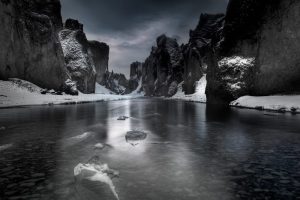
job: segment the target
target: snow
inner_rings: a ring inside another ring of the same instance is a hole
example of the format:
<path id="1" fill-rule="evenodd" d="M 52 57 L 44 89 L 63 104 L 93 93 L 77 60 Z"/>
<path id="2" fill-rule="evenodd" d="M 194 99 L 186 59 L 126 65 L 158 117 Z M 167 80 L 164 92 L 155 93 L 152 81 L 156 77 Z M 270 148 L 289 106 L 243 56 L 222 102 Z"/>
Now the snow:
<path id="1" fill-rule="evenodd" d="M 247 78 L 251 72 L 255 65 L 255 58 L 251 57 L 245 57 L 236 56 L 232 57 L 226 57 L 222 59 L 222 60 L 218 62 L 218 66 L 222 75 L 222 79 L 228 87 L 233 93 L 237 93 L 242 90 L 245 90 L 247 87 Z"/>
<path id="2" fill-rule="evenodd" d="M 62 30 L 59 34 L 59 37 L 65 58 L 67 58 L 69 62 L 67 67 L 72 67 L 74 71 L 79 70 L 77 69 L 82 69 L 84 70 L 88 68 L 92 65 L 94 72 L 95 71 L 95 67 L 92 63 L 89 57 L 88 53 L 85 53 L 81 44 L 77 41 L 76 37 L 77 31 L 66 30 Z"/>
<path id="3" fill-rule="evenodd" d="M 177 93 L 172 97 L 170 99 L 182 100 L 189 101 L 197 102 L 206 103 L 206 96 L 205 92 L 207 83 L 206 76 L 205 74 L 197 83 L 196 81 L 197 86 L 196 87 L 196 92 L 193 94 L 189 95 L 185 95 L 185 94 L 182 87 L 183 86 L 183 82 L 179 84 Z"/>
<path id="4" fill-rule="evenodd" d="M 140 97 L 145 95 L 143 91 L 141 91 L 142 87 L 142 78 L 139 82 L 139 84 L 136 90 L 134 91 L 130 94 L 128 95 L 138 97 L 140 96 Z"/>
<path id="5" fill-rule="evenodd" d="M 79 96 L 63 95 L 57 95 L 47 94 L 43 95 L 38 92 L 36 86 L 31 86 L 36 89 L 32 92 L 23 85 L 34 85 L 30 83 L 22 80 L 19 80 L 24 84 L 18 84 L 12 81 L 0 81 L 0 108 L 9 107 L 23 106 L 40 105 L 47 105 L 70 104 L 77 104 L 84 103 L 101 101 L 122 100 L 136 98 L 136 96 L 128 96 L 130 95 L 125 96 L 109 94 L 85 94 L 79 93 Z M 41 90 L 41 88 L 38 89 Z"/>
<path id="6" fill-rule="evenodd" d="M 234 67 L 237 66 L 247 68 L 250 66 L 254 66 L 255 58 L 249 57 L 250 58 L 246 58 L 238 56 L 233 56 L 235 57 L 226 57 L 219 61 L 218 64 L 219 67 L 222 66 Z"/>
<path id="7" fill-rule="evenodd" d="M 95 93 L 98 94 L 115 94 L 115 93 L 108 89 L 104 86 L 100 85 L 101 84 L 96 83 L 96 89 Z"/>
<path id="8" fill-rule="evenodd" d="M 275 96 L 262 96 L 258 97 L 252 96 L 245 96 L 240 98 L 235 101 L 231 102 L 231 106 L 235 107 L 250 108 L 256 109 L 273 111 L 286 112 L 300 113 L 300 95 L 288 95 L 282 96 L 279 95 Z"/>

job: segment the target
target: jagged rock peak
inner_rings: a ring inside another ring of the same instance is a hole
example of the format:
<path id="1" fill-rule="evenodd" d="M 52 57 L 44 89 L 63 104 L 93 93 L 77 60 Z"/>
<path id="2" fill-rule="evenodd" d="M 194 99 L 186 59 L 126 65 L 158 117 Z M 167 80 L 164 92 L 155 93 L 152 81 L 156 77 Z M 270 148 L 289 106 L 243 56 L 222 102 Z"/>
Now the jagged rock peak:
<path id="1" fill-rule="evenodd" d="M 220 43 L 221 39 L 221 32 L 223 27 L 224 21 L 224 14 L 201 14 L 199 22 L 195 30 L 190 30 L 190 39 L 188 44 L 182 47 L 184 56 L 184 60 L 185 64 L 184 69 L 184 82 L 183 89 L 186 94 L 191 94 L 195 92 L 196 81 L 199 81 L 206 72 L 207 68 L 207 55 L 208 49 L 215 45 Z"/>
<path id="2" fill-rule="evenodd" d="M 104 86 L 105 79 L 104 81 L 105 75 L 105 74 L 108 70 L 109 54 L 110 48 L 106 43 L 95 41 L 88 41 L 89 45 L 89 52 L 91 56 L 94 63 L 97 74 L 96 82 Z"/>
<path id="3" fill-rule="evenodd" d="M 83 31 L 83 24 L 81 24 L 78 20 L 72 19 L 68 18 L 70 19 L 67 19 L 64 25 L 65 30 L 66 29 L 75 30 L 79 30 Z"/>
<path id="4" fill-rule="evenodd" d="M 130 66 L 130 78 L 133 79 L 138 78 L 138 80 L 141 76 L 142 72 L 142 65 L 144 65 L 140 62 L 136 61 L 137 62 L 133 62 Z"/>

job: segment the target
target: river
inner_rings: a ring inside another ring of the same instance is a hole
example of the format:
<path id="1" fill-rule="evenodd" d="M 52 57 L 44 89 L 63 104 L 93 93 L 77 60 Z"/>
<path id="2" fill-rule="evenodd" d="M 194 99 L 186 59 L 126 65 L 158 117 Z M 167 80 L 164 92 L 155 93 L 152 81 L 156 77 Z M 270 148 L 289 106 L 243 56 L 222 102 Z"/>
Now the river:
<path id="1" fill-rule="evenodd" d="M 132 100 L 105 102 L 78 105 L 42 106 L 6 109 L 0 109 L 0 199 L 74 199 L 92 200 L 100 199 L 141 200 L 197 200 L 256 199 L 295 199 L 300 196 L 300 115 L 266 113 L 253 110 L 209 108 L 204 104 L 156 99 L 137 99 Z M 116 177 L 111 177 L 113 187 L 101 181 L 89 178 L 88 173 L 74 178 L 74 168 L 81 163 L 84 167 L 92 159 L 114 170 Z M 133 129 L 147 133 L 147 137 L 133 143 L 126 141 L 125 134 Z M 121 116 L 129 116 L 127 120 L 116 120 Z M 113 188 L 118 195 L 113 195 Z"/>

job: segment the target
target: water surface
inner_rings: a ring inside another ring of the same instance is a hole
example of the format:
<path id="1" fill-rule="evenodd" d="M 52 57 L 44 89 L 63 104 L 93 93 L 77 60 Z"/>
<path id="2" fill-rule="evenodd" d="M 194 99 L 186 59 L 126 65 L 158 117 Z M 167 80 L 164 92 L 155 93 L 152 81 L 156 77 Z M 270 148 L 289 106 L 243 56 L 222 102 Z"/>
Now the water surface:
<path id="1" fill-rule="evenodd" d="M 31 107 L 0 110 L 0 127 L 6 127 L 0 130 L 0 199 L 106 199 L 116 199 L 108 185 L 101 182 L 74 178 L 74 168 L 80 163 L 87 163 L 94 158 L 98 158 L 102 163 L 119 172 L 119 177 L 112 180 L 120 200 L 190 200 L 263 199 L 296 199 L 300 197 L 300 116 L 288 114 L 265 114 L 261 112 L 249 110 L 221 110 L 217 108 L 207 108 L 204 104 L 154 99 L 139 99 L 134 100 L 108 102 L 80 105 L 44 107 Z M 125 136 L 131 129 L 146 132 L 148 136 L 143 140 L 133 144 L 126 141 Z M 121 116 L 129 116 L 128 120 L 116 120 Z"/>

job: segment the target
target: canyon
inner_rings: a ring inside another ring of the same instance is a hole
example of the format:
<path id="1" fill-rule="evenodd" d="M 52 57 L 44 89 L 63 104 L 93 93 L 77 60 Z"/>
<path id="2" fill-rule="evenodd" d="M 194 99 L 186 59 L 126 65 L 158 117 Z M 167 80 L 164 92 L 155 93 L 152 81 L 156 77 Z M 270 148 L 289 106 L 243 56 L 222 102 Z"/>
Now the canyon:
<path id="1" fill-rule="evenodd" d="M 19 78 L 33 83 L 40 87 L 76 95 L 80 92 L 90 94 L 95 93 L 95 83 L 99 84 L 109 89 L 116 94 L 129 94 L 134 91 L 142 93 L 146 96 L 171 97 L 177 93 L 179 86 L 186 95 L 195 93 L 197 82 L 206 75 L 207 81 L 206 93 L 208 104 L 217 104 L 226 105 L 242 96 L 248 95 L 259 96 L 279 94 L 300 94 L 300 26 L 299 17 L 300 3 L 294 0 L 261 1 L 257 0 L 230 0 L 225 14 L 201 14 L 199 22 L 195 29 L 190 31 L 188 44 L 179 45 L 176 39 L 163 34 L 157 38 L 156 43 L 145 61 L 132 63 L 130 69 L 130 76 L 129 81 L 125 75 L 109 71 L 109 45 L 103 42 L 88 40 L 84 32 L 83 25 L 78 20 L 68 19 L 64 23 L 62 22 L 60 1 L 54 0 L 43 2 L 36 0 L 32 1 L 0 0 L 0 20 L 3 26 L 0 32 L 0 43 L 3 47 L 0 51 L 0 80 L 6 80 L 13 78 Z"/>

